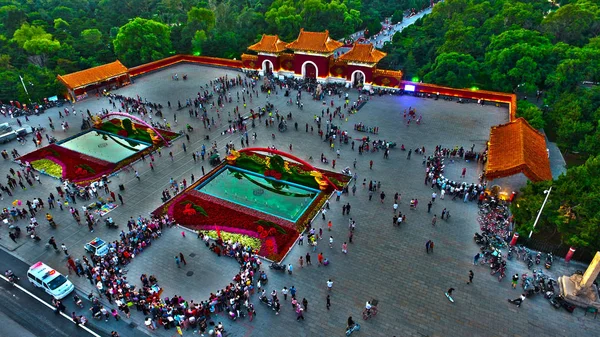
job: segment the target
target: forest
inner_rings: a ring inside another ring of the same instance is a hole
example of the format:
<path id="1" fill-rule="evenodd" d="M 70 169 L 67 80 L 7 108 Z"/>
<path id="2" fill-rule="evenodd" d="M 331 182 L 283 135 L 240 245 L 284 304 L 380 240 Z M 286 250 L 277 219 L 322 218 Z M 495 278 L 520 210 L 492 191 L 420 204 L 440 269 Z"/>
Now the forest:
<path id="1" fill-rule="evenodd" d="M 460 88 L 476 88 L 518 93 L 520 99 L 517 113 L 538 129 L 543 129 L 551 140 L 556 142 L 565 155 L 575 154 L 586 163 L 570 166 L 566 174 L 554 181 L 528 185 L 520 194 L 518 206 L 512 205 L 519 232 L 529 232 L 543 199 L 543 191 L 553 184 L 554 190 L 535 232 L 561 243 L 591 250 L 600 249 L 600 200 L 594 196 L 600 189 L 600 7 L 598 0 L 446 0 L 434 6 L 432 13 L 396 35 L 383 49 L 389 54 L 380 64 L 381 68 L 404 70 L 405 78 Z M 28 87 L 32 100 L 37 101 L 63 92 L 55 76 L 118 60 L 130 67 L 180 53 L 231 58 L 237 58 L 264 33 L 277 34 L 285 41 L 294 40 L 300 28 L 316 31 L 328 29 L 334 38 L 341 39 L 359 30 L 379 32 L 383 18 L 392 17 L 393 22 L 400 22 L 407 10 L 427 8 L 428 0 L 119 0 L 0 0 L 0 101 L 13 100 L 27 101 L 19 76 Z M 537 91 L 544 93 L 536 100 Z"/>
<path id="2" fill-rule="evenodd" d="M 382 67 L 405 70 L 405 77 L 460 88 L 475 88 L 517 93 L 519 97 L 517 115 L 525 118 L 537 129 L 543 129 L 550 139 L 556 142 L 564 154 L 576 154 L 587 161 L 581 165 L 570 165 L 566 173 L 553 181 L 530 184 L 521 191 L 517 200 L 511 207 L 518 230 L 525 239 L 531 229 L 545 196 L 543 192 L 553 185 L 553 190 L 535 231 L 534 238 L 544 240 L 563 251 L 570 245 L 590 254 L 600 249 L 600 196 L 596 197 L 600 188 L 600 4 L 597 0 L 576 0 L 551 2 L 534 0 L 449 0 L 436 5 L 432 13 L 396 35 L 384 49 L 389 55 L 382 60 Z M 536 101 L 537 90 L 544 92 Z"/>
<path id="3" fill-rule="evenodd" d="M 118 60 L 130 67 L 176 54 L 190 54 L 239 59 L 248 46 L 256 42 L 263 33 L 277 34 L 285 41 L 291 41 L 297 37 L 300 28 L 316 31 L 328 29 L 334 38 L 341 39 L 359 30 L 380 31 L 382 19 L 388 17 L 401 20 L 406 9 L 429 7 L 430 0 L 402 0 L 396 1 L 374 0 L 0 0 L 0 101 L 19 100 L 24 102 L 28 100 L 19 78 L 23 77 L 34 102 L 63 91 L 55 75 L 68 73 Z"/>

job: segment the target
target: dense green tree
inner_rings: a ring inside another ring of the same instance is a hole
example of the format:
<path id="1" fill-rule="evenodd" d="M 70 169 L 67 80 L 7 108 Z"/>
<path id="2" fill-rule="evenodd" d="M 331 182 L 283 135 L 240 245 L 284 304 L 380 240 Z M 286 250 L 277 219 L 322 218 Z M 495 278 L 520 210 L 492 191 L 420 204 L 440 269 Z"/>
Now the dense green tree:
<path id="1" fill-rule="evenodd" d="M 437 83 L 457 88 L 469 88 L 476 84 L 475 79 L 479 70 L 479 65 L 475 59 L 469 54 L 463 54 L 454 52 L 439 54 L 435 61 L 431 71 L 425 75 L 424 80 L 426 82 L 430 82 L 435 79 Z"/>
<path id="2" fill-rule="evenodd" d="M 46 64 L 49 54 L 53 53 L 60 49 L 60 42 L 54 40 L 51 34 L 46 32 L 42 27 L 34 26 L 24 23 L 20 28 L 16 30 L 13 36 L 13 40 L 24 50 L 30 55 L 30 61 L 38 66 L 42 67 Z"/>
<path id="3" fill-rule="evenodd" d="M 542 23 L 544 30 L 550 33 L 558 40 L 569 44 L 581 46 L 586 43 L 589 38 L 597 36 L 600 32 L 600 8 L 597 1 L 581 0 L 575 3 L 569 4 L 561 7 L 556 11 L 549 14 Z"/>
<path id="4" fill-rule="evenodd" d="M 141 64 L 163 58 L 169 55 L 171 51 L 170 31 L 167 25 L 151 20 L 140 18 L 136 18 L 120 28 L 116 37 L 113 41 L 115 52 L 120 60 L 128 66 L 132 66 Z"/>
<path id="5" fill-rule="evenodd" d="M 543 113 L 537 105 L 533 104 L 528 101 L 524 100 L 517 101 L 517 111 L 516 113 L 517 117 L 522 117 L 527 120 L 532 127 L 536 129 L 543 129 L 545 125 L 545 121 L 543 117 Z"/>

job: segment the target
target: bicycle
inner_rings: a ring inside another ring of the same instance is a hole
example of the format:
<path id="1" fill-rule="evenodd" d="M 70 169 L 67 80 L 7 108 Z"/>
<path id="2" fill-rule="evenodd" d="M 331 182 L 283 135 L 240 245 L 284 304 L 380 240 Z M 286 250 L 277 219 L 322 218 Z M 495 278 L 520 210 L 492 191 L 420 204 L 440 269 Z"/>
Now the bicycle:
<path id="1" fill-rule="evenodd" d="M 364 320 L 368 320 L 368 319 L 373 317 L 377 315 L 378 310 L 376 306 L 374 305 L 373 304 L 370 310 L 364 309 L 362 315 Z"/>
<path id="2" fill-rule="evenodd" d="M 346 336 L 350 336 L 354 331 L 359 331 L 360 329 L 360 325 L 357 323 L 356 322 L 353 326 L 349 327 L 347 327 L 346 332 Z"/>

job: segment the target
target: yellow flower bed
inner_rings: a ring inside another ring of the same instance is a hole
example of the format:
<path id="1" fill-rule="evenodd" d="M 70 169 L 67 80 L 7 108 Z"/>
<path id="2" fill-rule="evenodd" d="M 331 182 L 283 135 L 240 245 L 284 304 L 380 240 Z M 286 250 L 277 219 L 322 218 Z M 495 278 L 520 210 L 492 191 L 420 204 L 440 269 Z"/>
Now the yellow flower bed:
<path id="1" fill-rule="evenodd" d="M 58 178 L 62 177 L 63 170 L 61 166 L 51 160 L 47 159 L 42 159 L 31 162 L 31 166 L 35 169 L 48 175 Z"/>
<path id="2" fill-rule="evenodd" d="M 260 239 L 252 237 L 246 235 L 230 233 L 229 232 L 221 231 L 221 237 L 223 241 L 229 241 L 230 239 L 234 242 L 239 242 L 245 246 L 249 246 L 253 249 L 258 251 L 261 247 L 261 243 Z M 204 235 L 208 235 L 211 238 L 216 240 L 218 237 L 216 231 L 213 230 L 209 231 L 201 231 Z"/>

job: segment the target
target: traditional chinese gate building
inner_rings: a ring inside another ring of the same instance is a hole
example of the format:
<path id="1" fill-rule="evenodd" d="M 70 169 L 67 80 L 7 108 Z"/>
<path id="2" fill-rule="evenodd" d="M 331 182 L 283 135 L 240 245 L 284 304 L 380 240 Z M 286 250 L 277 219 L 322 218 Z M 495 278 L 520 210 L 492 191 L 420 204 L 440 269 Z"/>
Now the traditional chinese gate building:
<path id="1" fill-rule="evenodd" d="M 378 50 L 371 44 L 363 44 L 355 43 L 350 50 L 336 58 L 336 50 L 343 46 L 341 42 L 331 39 L 328 31 L 322 32 L 308 32 L 301 28 L 298 38 L 289 44 L 279 39 L 278 35 L 263 35 L 259 42 L 250 46 L 249 50 L 257 53 L 256 55 L 242 54 L 243 69 L 257 71 L 262 75 L 272 73 L 281 77 L 290 76 L 298 78 L 313 78 L 320 82 L 340 82 L 349 85 L 363 85 L 366 89 L 374 85 L 399 88 L 401 84 L 402 72 L 377 69 L 377 63 L 387 54 Z"/>

